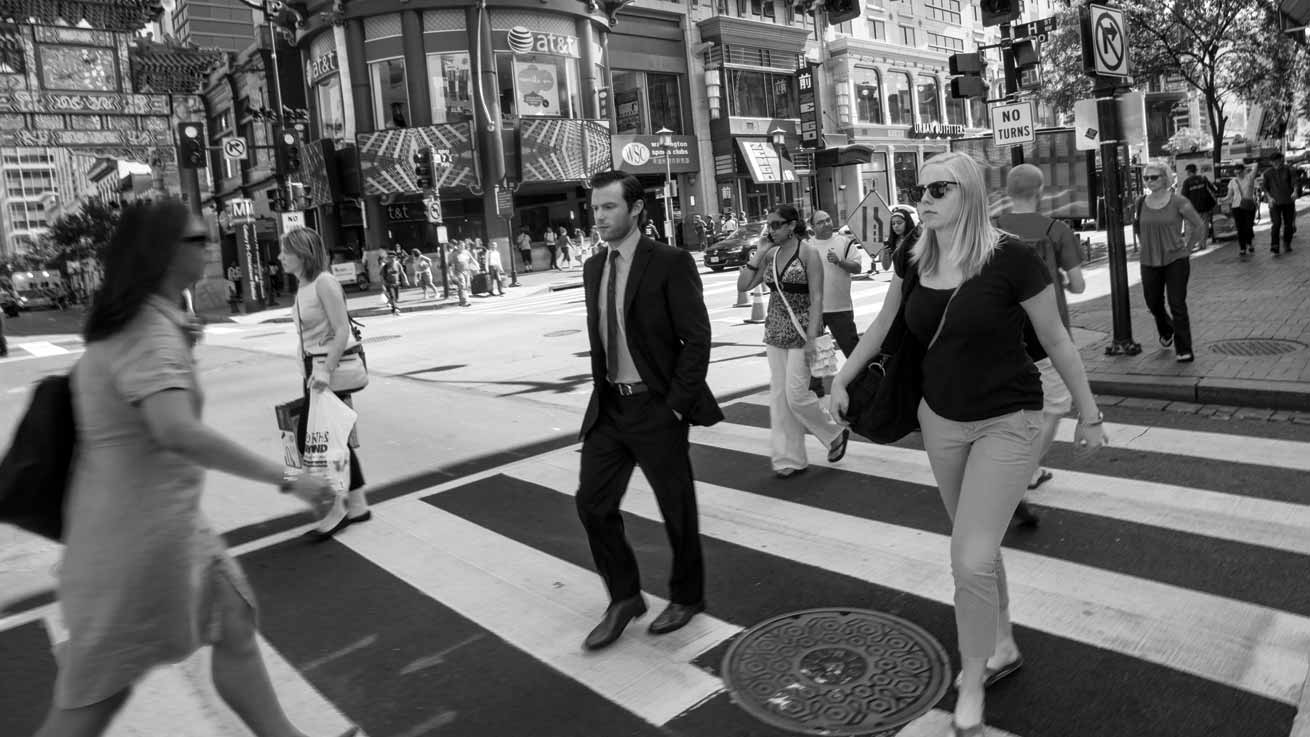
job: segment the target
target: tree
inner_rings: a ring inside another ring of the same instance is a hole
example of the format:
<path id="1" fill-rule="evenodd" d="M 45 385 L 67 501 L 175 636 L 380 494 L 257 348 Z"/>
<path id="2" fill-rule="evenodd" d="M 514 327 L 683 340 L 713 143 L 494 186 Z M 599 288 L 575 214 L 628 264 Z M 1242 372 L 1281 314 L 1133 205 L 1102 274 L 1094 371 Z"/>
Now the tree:
<path id="1" fill-rule="evenodd" d="M 1219 162 L 1228 119 L 1223 110 L 1226 103 L 1237 101 L 1275 103 L 1280 111 L 1291 111 L 1293 90 L 1307 78 L 1306 51 L 1281 32 L 1278 16 L 1261 0 L 1120 0 L 1127 17 L 1129 41 L 1128 51 L 1135 82 L 1139 85 L 1155 77 L 1178 77 L 1201 95 L 1208 114 L 1214 161 Z M 1041 50 L 1045 60 L 1040 97 L 1058 111 L 1070 112 L 1074 101 L 1091 96 L 1091 81 L 1082 71 L 1080 31 L 1076 6 L 1057 13 L 1059 26 Z"/>
<path id="2" fill-rule="evenodd" d="M 62 266 L 66 261 L 92 257 L 101 258 L 118 223 L 119 210 L 98 199 L 90 199 L 77 212 L 64 215 L 50 224 L 44 239 L 53 251 L 53 257 Z"/>
<path id="3" fill-rule="evenodd" d="M 1175 154 L 1180 153 L 1190 153 L 1205 149 L 1211 141 L 1207 133 L 1188 127 L 1183 127 L 1178 129 L 1164 146 L 1165 150 Z"/>

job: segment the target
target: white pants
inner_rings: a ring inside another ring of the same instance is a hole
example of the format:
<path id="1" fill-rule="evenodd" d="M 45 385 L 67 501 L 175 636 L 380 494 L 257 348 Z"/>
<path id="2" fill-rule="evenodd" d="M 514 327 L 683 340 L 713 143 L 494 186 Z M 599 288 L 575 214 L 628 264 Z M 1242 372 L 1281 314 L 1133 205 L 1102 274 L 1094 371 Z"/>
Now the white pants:
<path id="1" fill-rule="evenodd" d="M 772 466 L 775 471 L 806 468 L 808 464 L 805 447 L 805 431 L 815 435 L 827 448 L 841 434 L 843 427 L 834 422 L 830 414 L 810 388 L 810 373 L 803 349 L 788 349 L 766 346 L 770 372 L 770 413 Z"/>

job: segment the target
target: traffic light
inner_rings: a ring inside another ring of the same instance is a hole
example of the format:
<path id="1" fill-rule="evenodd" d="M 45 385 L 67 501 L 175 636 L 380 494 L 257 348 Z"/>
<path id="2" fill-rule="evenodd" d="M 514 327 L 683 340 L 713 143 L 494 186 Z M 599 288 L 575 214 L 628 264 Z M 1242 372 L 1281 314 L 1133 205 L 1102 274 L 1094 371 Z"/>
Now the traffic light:
<path id="1" fill-rule="evenodd" d="M 1035 45 L 1033 40 L 1025 38 L 1014 41 L 1010 47 L 1009 52 L 1012 56 L 1016 69 L 1023 70 L 1036 66 L 1041 62 Z"/>
<path id="2" fill-rule="evenodd" d="M 432 150 L 429 148 L 424 148 L 415 152 L 413 157 L 414 171 L 417 187 L 420 190 L 426 190 L 432 188 L 433 184 L 433 173 Z"/>
<path id="3" fill-rule="evenodd" d="M 1016 20 L 1020 16 L 1021 10 L 1020 0 L 980 0 L 981 21 L 984 27 L 996 26 Z"/>
<path id="4" fill-rule="evenodd" d="M 287 201 L 284 192 L 280 186 L 266 190 L 266 196 L 268 200 L 270 212 L 282 212 L 287 210 Z"/>
<path id="5" fill-rule="evenodd" d="M 861 15 L 861 11 L 860 0 L 828 0 L 826 5 L 827 11 L 827 21 L 829 25 L 835 25 L 855 19 Z"/>
<path id="6" fill-rule="evenodd" d="M 207 146 L 203 124 L 195 122 L 182 122 L 177 125 L 178 159 L 180 169 L 192 169 L 205 168 L 207 164 Z"/>
<path id="7" fill-rule="evenodd" d="M 276 151 L 276 162 L 278 174 L 285 175 L 299 172 L 302 165 L 300 147 L 300 137 L 297 130 L 285 127 L 277 132 Z"/>
<path id="8" fill-rule="evenodd" d="M 989 92 L 987 83 L 981 76 L 985 67 L 985 63 L 980 53 L 975 52 L 950 55 L 948 62 L 949 74 L 954 75 L 951 81 L 950 90 L 951 98 L 986 98 Z"/>

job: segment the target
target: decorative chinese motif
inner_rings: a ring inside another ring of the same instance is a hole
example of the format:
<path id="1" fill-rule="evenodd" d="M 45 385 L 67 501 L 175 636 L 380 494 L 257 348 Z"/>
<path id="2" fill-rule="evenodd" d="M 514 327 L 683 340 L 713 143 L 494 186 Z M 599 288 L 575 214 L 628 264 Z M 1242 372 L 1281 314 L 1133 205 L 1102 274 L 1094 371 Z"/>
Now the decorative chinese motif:
<path id="1" fill-rule="evenodd" d="M 164 95 L 73 93 L 54 92 L 36 93 L 25 91 L 0 92 L 0 112 L 59 113 L 109 113 L 134 115 L 169 116 L 168 96 Z"/>
<path id="2" fill-rule="evenodd" d="M 172 146 L 167 132 L 128 130 L 43 130 L 22 129 L 18 130 L 0 132 L 0 146 L 39 147 L 130 146 L 140 146 L 149 147 Z"/>

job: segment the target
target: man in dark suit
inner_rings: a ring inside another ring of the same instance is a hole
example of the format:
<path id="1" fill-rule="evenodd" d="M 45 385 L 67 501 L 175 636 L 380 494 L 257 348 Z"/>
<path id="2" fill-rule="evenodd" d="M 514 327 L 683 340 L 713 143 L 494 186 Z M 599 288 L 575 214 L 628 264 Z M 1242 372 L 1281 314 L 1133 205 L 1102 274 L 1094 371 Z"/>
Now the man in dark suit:
<path id="1" fill-rule="evenodd" d="M 711 330 L 699 275 L 692 254 L 641 236 L 638 222 L 644 207 L 644 188 L 635 177 L 619 170 L 593 176 L 591 202 L 597 229 L 606 246 L 584 264 L 584 279 L 594 390 L 582 426 L 581 471 L 576 503 L 598 569 L 611 599 L 601 623 L 585 638 L 586 649 L 600 649 L 616 641 L 630 621 L 646 612 L 636 559 L 627 541 L 619 508 L 635 465 L 640 465 L 655 493 L 674 553 L 668 606 L 650 626 L 651 633 L 662 634 L 679 629 L 705 608 L 703 566 L 688 435 L 690 424 L 713 425 L 724 417 L 705 381 L 710 353 Z"/>

